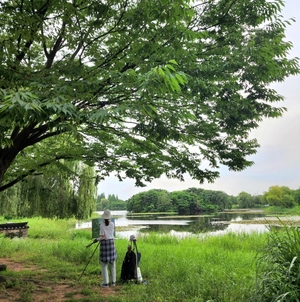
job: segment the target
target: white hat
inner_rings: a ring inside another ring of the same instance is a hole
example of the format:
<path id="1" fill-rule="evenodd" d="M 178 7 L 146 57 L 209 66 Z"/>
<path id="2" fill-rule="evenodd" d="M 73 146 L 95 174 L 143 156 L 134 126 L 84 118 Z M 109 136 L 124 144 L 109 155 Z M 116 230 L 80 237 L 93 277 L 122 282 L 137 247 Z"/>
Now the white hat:
<path id="1" fill-rule="evenodd" d="M 108 209 L 104 211 L 102 215 L 102 218 L 105 219 L 111 219 L 111 214 L 110 209 L 109 211 Z"/>
<path id="2" fill-rule="evenodd" d="M 135 235 L 131 235 L 130 237 L 130 241 L 136 241 L 136 236 Z"/>

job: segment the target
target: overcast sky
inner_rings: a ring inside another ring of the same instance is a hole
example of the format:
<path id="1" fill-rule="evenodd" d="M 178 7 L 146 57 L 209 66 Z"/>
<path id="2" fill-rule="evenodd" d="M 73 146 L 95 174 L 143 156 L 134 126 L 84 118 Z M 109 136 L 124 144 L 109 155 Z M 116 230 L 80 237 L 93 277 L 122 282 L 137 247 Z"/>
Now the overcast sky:
<path id="1" fill-rule="evenodd" d="M 170 180 L 164 177 L 154 181 L 146 187 L 138 188 L 134 186 L 134 181 L 130 180 L 119 182 L 116 177 L 111 176 L 99 184 L 98 191 L 100 193 L 104 192 L 106 197 L 110 194 L 115 194 L 121 199 L 126 200 L 138 192 L 145 191 L 152 189 L 164 189 L 170 192 L 195 187 L 213 190 L 219 190 L 235 196 L 244 191 L 253 195 L 259 195 L 268 190 L 271 185 L 288 186 L 291 190 L 300 188 L 300 139 L 298 135 L 300 127 L 300 76 L 290 77 L 283 83 L 275 84 L 273 86 L 279 93 L 285 97 L 285 101 L 281 104 L 288 109 L 280 119 L 269 119 L 262 122 L 259 128 L 252 132 L 252 136 L 256 138 L 261 146 L 255 155 L 249 158 L 256 163 L 251 167 L 241 172 L 230 172 L 224 167 L 220 168 L 221 176 L 212 184 L 205 183 L 201 185 L 196 181 L 192 180 L 188 177 L 182 182 L 175 180 Z M 286 19 L 294 17 L 297 21 L 287 28 L 286 34 L 287 40 L 292 42 L 294 46 L 290 54 L 294 57 L 300 57 L 300 0 L 287 0 L 283 14 Z"/>

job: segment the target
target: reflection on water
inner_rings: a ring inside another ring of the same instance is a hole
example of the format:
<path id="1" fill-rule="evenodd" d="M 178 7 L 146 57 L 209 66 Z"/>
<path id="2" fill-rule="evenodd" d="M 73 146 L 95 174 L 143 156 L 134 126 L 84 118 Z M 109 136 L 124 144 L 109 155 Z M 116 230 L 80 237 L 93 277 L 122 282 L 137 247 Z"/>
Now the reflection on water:
<path id="1" fill-rule="evenodd" d="M 181 217 L 177 215 L 169 215 L 156 214 L 133 216 L 135 215 L 128 215 L 126 211 L 112 211 L 112 214 L 115 219 L 115 224 L 117 228 L 116 233 L 116 237 L 123 238 L 128 238 L 134 234 L 136 236 L 153 232 L 158 232 L 161 234 L 167 234 L 181 238 L 191 236 L 221 235 L 230 232 L 264 232 L 268 230 L 266 226 L 262 224 L 239 224 L 234 222 L 245 220 L 252 220 L 265 215 L 258 213 L 243 214 L 229 213 L 222 213 L 212 216 L 195 216 Z M 92 228 L 92 223 L 91 221 L 76 223 L 76 228 Z M 118 230 L 118 227 L 126 227 L 126 230 Z M 99 212 L 99 216 L 103 213 Z"/>
<path id="2" fill-rule="evenodd" d="M 244 219 L 240 216 L 239 216 L 235 218 L 230 219 L 232 220 L 230 221 L 241 221 Z"/>
<path id="3" fill-rule="evenodd" d="M 262 225 L 256 224 L 237 224 L 231 223 L 223 230 L 216 230 L 218 231 L 204 233 L 203 235 L 222 235 L 230 232 L 239 233 L 248 233 L 255 232 L 260 233 L 268 231 L 268 229 L 265 225 L 261 224 Z"/>

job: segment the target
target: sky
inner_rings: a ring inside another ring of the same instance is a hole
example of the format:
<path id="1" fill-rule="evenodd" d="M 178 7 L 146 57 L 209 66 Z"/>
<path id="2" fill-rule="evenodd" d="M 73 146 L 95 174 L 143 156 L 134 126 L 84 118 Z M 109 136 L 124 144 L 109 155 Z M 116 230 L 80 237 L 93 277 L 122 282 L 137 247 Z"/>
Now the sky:
<path id="1" fill-rule="evenodd" d="M 126 180 L 119 182 L 117 178 L 112 175 L 98 185 L 98 193 L 105 193 L 106 197 L 110 194 L 116 194 L 119 199 L 126 200 L 135 194 L 152 189 L 164 189 L 170 192 L 180 190 L 184 190 L 193 187 L 202 188 L 208 190 L 215 190 L 222 191 L 230 195 L 236 196 L 243 191 L 253 195 L 259 195 L 264 193 L 272 186 L 286 186 L 294 190 L 300 188 L 300 140 L 298 136 L 300 125 L 300 75 L 288 77 L 283 83 L 272 84 L 272 87 L 286 99 L 280 105 L 287 108 L 287 112 L 285 112 L 281 118 L 275 119 L 266 119 L 261 123 L 259 128 L 252 131 L 251 136 L 257 139 L 260 146 L 256 154 L 248 158 L 255 162 L 254 165 L 240 172 L 234 172 L 230 171 L 225 167 L 220 168 L 220 177 L 212 184 L 205 183 L 201 184 L 187 176 L 183 183 L 178 180 L 162 177 L 149 183 L 146 187 L 139 188 L 134 186 L 134 180 Z M 300 0 L 286 0 L 283 15 L 285 19 L 293 18 L 297 20 L 286 28 L 286 40 L 293 42 L 293 48 L 290 53 L 290 56 L 300 58 Z"/>

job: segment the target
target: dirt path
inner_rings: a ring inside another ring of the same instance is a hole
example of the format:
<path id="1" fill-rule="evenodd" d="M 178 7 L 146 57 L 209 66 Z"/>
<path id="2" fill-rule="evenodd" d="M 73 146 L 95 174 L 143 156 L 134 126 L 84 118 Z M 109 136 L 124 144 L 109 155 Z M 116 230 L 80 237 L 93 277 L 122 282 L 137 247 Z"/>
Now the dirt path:
<path id="1" fill-rule="evenodd" d="M 13 271 L 17 272 L 29 270 L 31 271 L 35 271 L 35 275 L 34 279 L 28 279 L 20 278 L 14 279 L 7 277 L 0 273 L 0 302 L 21 301 L 29 301 L 44 302 L 53 301 L 58 302 L 70 300 L 74 301 L 83 299 L 88 300 L 88 296 L 84 294 L 84 288 L 77 284 L 76 285 L 66 282 L 51 282 L 39 279 L 39 275 L 40 275 L 47 270 L 41 269 L 34 265 L 29 265 L 6 258 L 0 258 L 0 263 L 7 265 L 7 271 Z M 91 289 L 93 293 L 101 297 L 101 301 L 105 301 L 105 297 L 115 295 L 119 288 L 118 286 L 111 288 L 100 288 L 100 278 L 99 281 L 99 287 L 94 287 Z M 22 282 L 26 283 L 25 289 L 24 291 L 24 286 L 17 285 Z M 14 286 L 10 285 L 14 282 Z"/>

